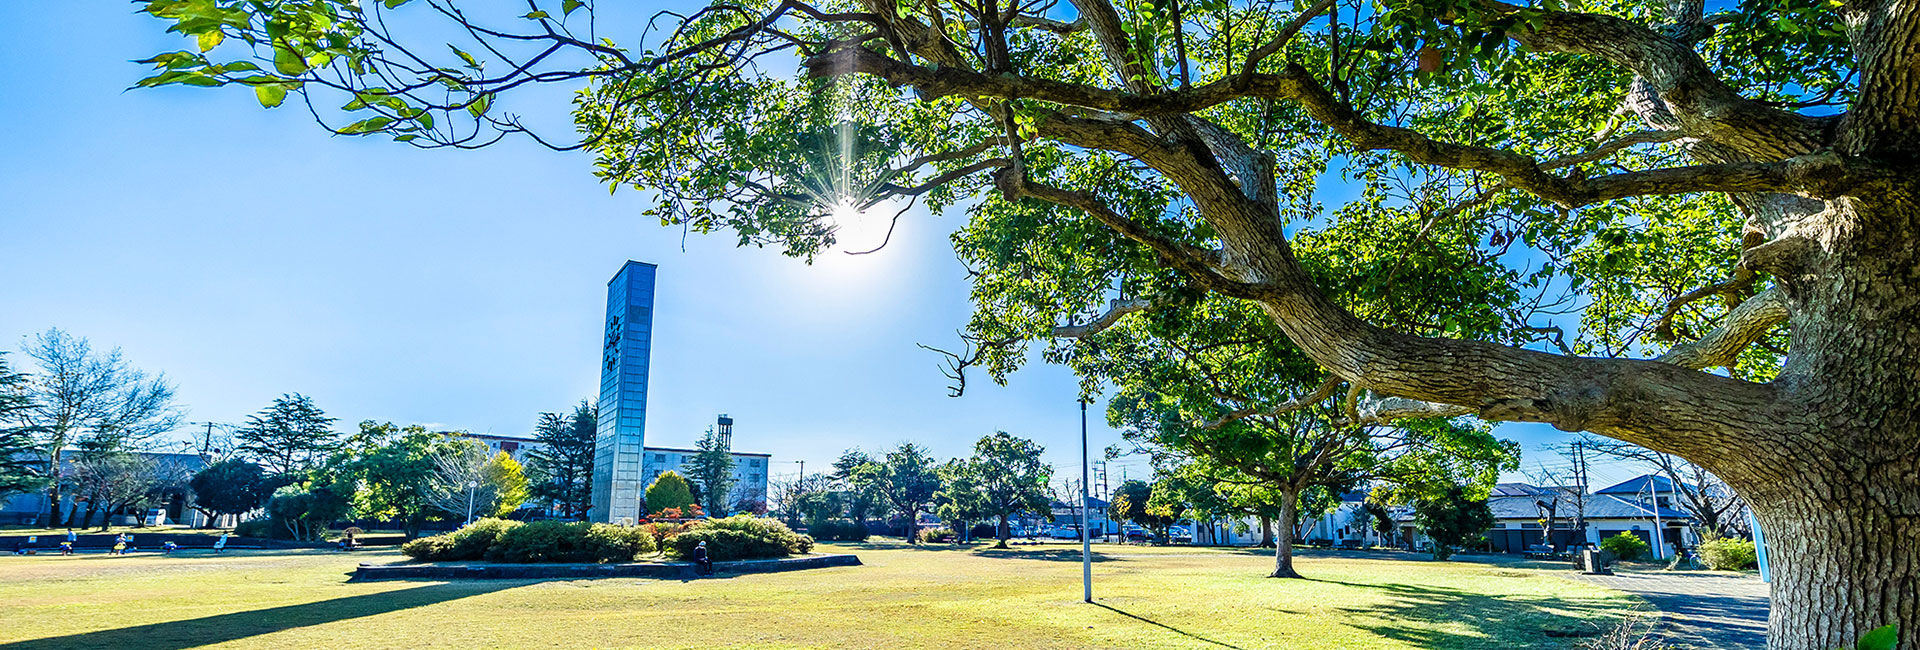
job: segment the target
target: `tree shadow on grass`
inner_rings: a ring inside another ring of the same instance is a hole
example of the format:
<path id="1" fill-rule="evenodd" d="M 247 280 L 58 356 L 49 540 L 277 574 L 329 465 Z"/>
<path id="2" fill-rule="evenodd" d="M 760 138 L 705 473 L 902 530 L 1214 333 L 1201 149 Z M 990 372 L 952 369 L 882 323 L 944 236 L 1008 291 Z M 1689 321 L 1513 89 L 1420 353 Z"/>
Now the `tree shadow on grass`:
<path id="1" fill-rule="evenodd" d="M 240 612 L 2 644 L 0 650 L 83 650 L 101 648 L 120 650 L 183 650 L 287 630 L 436 604 L 520 586 L 520 581 L 483 581 L 425 585 L 385 592 L 344 597 L 309 603 Z M 113 613 L 102 611 L 104 617 Z"/>
<path id="2" fill-rule="evenodd" d="M 1217 646 L 1234 650 L 1247 650 L 1243 648 L 1213 639 L 1201 636 L 1176 627 L 1122 610 L 1104 603 L 1095 603 L 1097 606 L 1134 620 L 1142 622 L 1179 634 L 1183 636 Z"/>
<path id="3" fill-rule="evenodd" d="M 1576 638 L 1597 636 L 1616 623 L 1622 602 L 1608 597 L 1494 595 L 1430 585 L 1350 583 L 1306 578 L 1314 581 L 1385 592 L 1390 602 L 1366 606 L 1340 607 L 1355 628 L 1421 648 L 1479 648 L 1491 643 L 1504 648 L 1563 648 Z"/>

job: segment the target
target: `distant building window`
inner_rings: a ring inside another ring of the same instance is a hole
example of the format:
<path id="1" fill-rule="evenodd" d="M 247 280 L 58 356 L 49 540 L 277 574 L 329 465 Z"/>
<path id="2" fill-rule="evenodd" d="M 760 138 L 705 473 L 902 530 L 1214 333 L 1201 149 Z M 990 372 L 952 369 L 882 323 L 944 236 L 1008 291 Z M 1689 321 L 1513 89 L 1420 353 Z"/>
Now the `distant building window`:
<path id="1" fill-rule="evenodd" d="M 757 468 L 761 466 L 761 459 L 755 458 L 750 461 L 750 466 Z"/>
<path id="2" fill-rule="evenodd" d="M 655 453 L 654 456 L 654 462 L 666 462 L 666 455 L 662 453 Z"/>

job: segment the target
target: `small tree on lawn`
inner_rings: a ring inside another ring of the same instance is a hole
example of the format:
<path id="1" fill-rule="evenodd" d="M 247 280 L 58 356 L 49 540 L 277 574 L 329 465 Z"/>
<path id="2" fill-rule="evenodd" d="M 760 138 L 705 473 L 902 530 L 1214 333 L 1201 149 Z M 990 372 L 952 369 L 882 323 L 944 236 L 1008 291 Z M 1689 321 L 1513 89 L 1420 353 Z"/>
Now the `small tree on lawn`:
<path id="1" fill-rule="evenodd" d="M 694 505 L 696 501 L 686 480 L 675 471 L 667 470 L 658 476 L 648 487 L 645 492 L 645 502 L 648 513 L 656 515 L 668 509 L 684 509 L 688 506 Z"/>
<path id="2" fill-rule="evenodd" d="M 1436 560 L 1447 560 L 1455 549 L 1473 537 L 1482 534 L 1494 525 L 1495 520 L 1485 498 L 1472 498 L 1464 486 L 1452 485 L 1439 492 L 1418 499 L 1415 504 L 1414 520 L 1431 540 L 1432 552 Z"/>
<path id="3" fill-rule="evenodd" d="M 277 486 L 267 476 L 260 466 L 249 461 L 235 458 L 216 463 L 198 472 L 188 481 L 197 507 L 213 521 L 224 515 L 239 515 L 258 509 L 264 505 Z"/>
<path id="4" fill-rule="evenodd" d="M 855 469 L 852 477 L 855 485 L 871 490 L 891 506 L 893 511 L 905 518 L 905 537 L 909 544 L 917 544 L 917 521 L 919 514 L 927 509 L 941 485 L 934 461 L 919 447 L 911 443 L 904 443 L 879 462 L 869 462 Z"/>
<path id="5" fill-rule="evenodd" d="M 1142 480 L 1135 479 L 1126 481 L 1116 490 L 1110 503 L 1108 515 L 1110 519 L 1132 523 L 1152 531 L 1160 531 L 1173 522 L 1165 516 L 1164 506 L 1158 514 L 1153 507 L 1152 501 L 1155 490 L 1153 486 Z"/>
<path id="6" fill-rule="evenodd" d="M 996 520 L 996 548 L 1006 548 L 1010 533 L 1009 519 L 1023 512 L 1050 512 L 1050 500 L 1047 487 L 1052 477 L 1052 467 L 1041 460 L 1043 448 L 1030 440 L 1019 438 L 1005 432 L 996 432 L 977 441 L 971 458 L 958 462 L 957 473 L 973 494 L 969 496 L 971 507 L 965 511 L 976 518 L 991 518 Z M 946 492 L 955 492 L 954 481 L 950 480 Z"/>

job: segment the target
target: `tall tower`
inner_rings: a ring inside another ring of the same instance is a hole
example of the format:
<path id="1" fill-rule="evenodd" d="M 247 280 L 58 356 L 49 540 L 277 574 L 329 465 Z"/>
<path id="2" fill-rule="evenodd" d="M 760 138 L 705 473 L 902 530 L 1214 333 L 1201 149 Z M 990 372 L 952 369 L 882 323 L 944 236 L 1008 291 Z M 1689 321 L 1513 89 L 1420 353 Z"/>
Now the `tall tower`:
<path id="1" fill-rule="evenodd" d="M 731 442 L 733 423 L 733 419 L 726 414 L 719 414 L 717 422 L 717 434 L 722 445 L 731 450 Z"/>
<path id="2" fill-rule="evenodd" d="M 598 522 L 637 521 L 643 514 L 642 459 L 656 265 L 629 260 L 609 282 L 598 410 L 598 419 L 592 490 L 591 519 Z"/>

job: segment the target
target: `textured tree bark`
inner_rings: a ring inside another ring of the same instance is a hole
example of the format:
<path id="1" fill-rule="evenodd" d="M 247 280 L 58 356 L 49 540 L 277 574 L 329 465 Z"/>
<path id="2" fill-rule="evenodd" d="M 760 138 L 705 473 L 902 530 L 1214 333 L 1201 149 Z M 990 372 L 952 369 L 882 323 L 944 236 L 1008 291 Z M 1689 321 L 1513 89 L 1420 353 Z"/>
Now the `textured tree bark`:
<path id="1" fill-rule="evenodd" d="M 1890 623 L 1900 625 L 1903 649 L 1920 646 L 1920 571 L 1920 529 L 1911 513 L 1917 495 L 1911 487 L 1883 481 L 1894 477 L 1877 471 L 1838 480 L 1744 486 L 1767 540 L 1772 589 L 1768 642 L 1769 650 L 1825 650 L 1851 646 L 1865 632 Z M 1916 467 L 1910 462 L 1893 473 L 1904 472 L 1910 482 Z"/>
<path id="2" fill-rule="evenodd" d="M 1274 578 L 1299 578 L 1303 577 L 1294 569 L 1292 548 L 1298 516 L 1297 505 L 1298 494 L 1293 491 L 1283 491 L 1277 523 L 1278 534 L 1275 540 L 1275 570 L 1267 577 Z"/>

